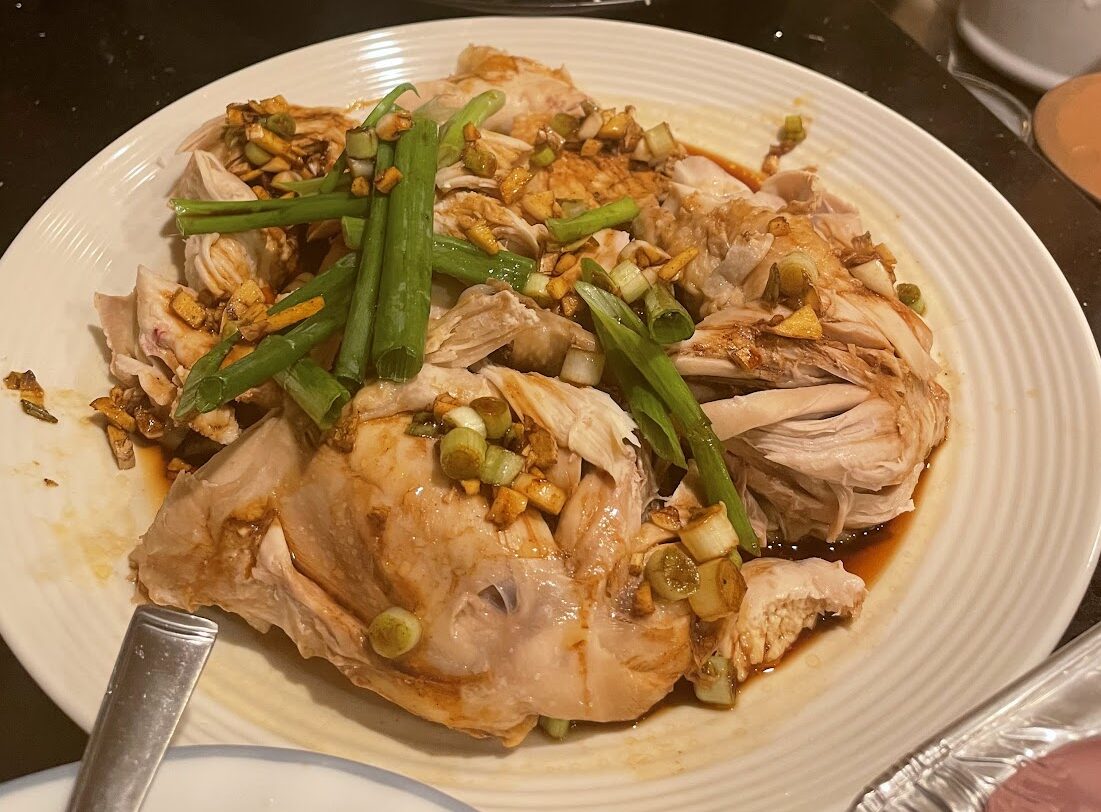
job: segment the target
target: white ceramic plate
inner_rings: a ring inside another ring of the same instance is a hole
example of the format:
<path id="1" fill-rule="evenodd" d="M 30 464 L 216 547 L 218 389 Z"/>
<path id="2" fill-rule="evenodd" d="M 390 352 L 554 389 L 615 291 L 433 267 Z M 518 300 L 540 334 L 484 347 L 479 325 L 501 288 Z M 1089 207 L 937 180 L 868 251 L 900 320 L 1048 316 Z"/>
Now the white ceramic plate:
<path id="1" fill-rule="evenodd" d="M 354 758 L 425 780 L 485 809 L 835 810 L 895 758 L 1050 651 L 1074 611 L 1096 561 L 1101 520 L 1101 432 L 1097 431 L 1101 393 L 1098 357 L 1081 310 L 1049 254 L 1012 208 L 964 162 L 916 127 L 860 94 L 803 68 L 752 51 L 684 33 L 596 20 L 517 20 L 482 18 L 421 24 L 352 36 L 286 54 L 217 81 L 151 117 L 103 151 L 51 197 L 0 262 L 0 362 L 36 370 L 62 420 L 53 427 L 22 416 L 13 399 L 0 402 L 6 468 L 0 502 L 7 530 L 0 538 L 0 629 L 19 657 L 54 699 L 85 728 L 92 722 L 131 608 L 126 556 L 162 494 L 138 471 L 116 473 L 100 433 L 83 420 L 88 400 L 106 390 L 105 364 L 93 334 L 92 292 L 130 290 L 136 263 L 166 266 L 179 259 L 164 200 L 182 165 L 174 147 L 192 127 L 222 110 L 227 101 L 282 94 L 305 103 L 341 103 L 378 95 L 399 81 L 444 75 L 465 43 L 483 41 L 570 68 L 579 84 L 607 102 L 634 101 L 645 122 L 668 118 L 681 138 L 754 163 L 763 153 L 782 114 L 799 109 L 809 120 L 812 136 L 790 160 L 817 163 L 831 188 L 860 204 L 870 225 L 903 258 L 902 276 L 922 283 L 954 402 L 949 442 L 937 456 L 905 545 L 875 584 L 861 621 L 825 633 L 775 673 L 748 684 L 734 713 L 719 713 L 686 704 L 662 710 L 637 726 L 590 727 L 558 746 L 537 735 L 513 752 L 429 725 L 350 687 L 324 661 L 303 662 L 277 632 L 264 637 L 228 618 L 181 732 L 181 741 L 289 744 Z"/>
<path id="2" fill-rule="evenodd" d="M 263 747 L 195 746 L 170 749 L 141 808 L 147 812 L 297 812 L 322 809 L 326 812 L 360 812 L 364 810 L 386 810 L 394 812 L 475 812 L 470 807 L 434 789 L 397 774 L 346 760 L 303 751 Z M 0 785 L 0 806 L 7 812 L 56 812 L 64 808 L 80 764 L 70 764 Z"/>

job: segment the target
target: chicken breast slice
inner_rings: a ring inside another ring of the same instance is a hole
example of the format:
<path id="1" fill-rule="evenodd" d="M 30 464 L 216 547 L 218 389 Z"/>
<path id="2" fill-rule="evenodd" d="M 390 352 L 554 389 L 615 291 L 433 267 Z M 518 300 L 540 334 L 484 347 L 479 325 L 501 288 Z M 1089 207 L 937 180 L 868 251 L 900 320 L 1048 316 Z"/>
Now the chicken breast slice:
<path id="1" fill-rule="evenodd" d="M 689 616 L 682 606 L 663 607 L 642 620 L 623 612 L 601 579 L 575 579 L 541 515 L 531 511 L 504 531 L 486 521 L 487 496 L 466 494 L 440 472 L 434 441 L 405 434 L 410 418 L 397 415 L 364 421 L 357 426 L 351 452 L 311 448 L 288 418 L 270 415 L 196 473 L 181 475 L 133 557 L 140 585 L 155 602 L 187 608 L 214 605 L 240 615 L 259 630 L 277 624 L 295 641 L 304 656 L 325 656 L 358 685 L 369 688 L 422 717 L 477 736 L 496 736 L 509 746 L 519 743 L 541 715 L 600 721 L 635 719 L 667 693 L 689 664 Z M 397 661 L 378 657 L 366 640 L 367 627 L 376 614 L 397 604 L 418 616 L 423 632 L 417 648 Z M 619 535 L 617 566 L 626 567 L 627 542 Z"/>
<path id="2" fill-rule="evenodd" d="M 434 227 L 436 232 L 466 240 L 466 230 L 473 224 L 480 221 L 487 223 L 494 235 L 506 249 L 525 256 L 534 257 L 538 255 L 547 233 L 544 225 L 530 225 L 523 217 L 494 198 L 471 191 L 457 191 L 442 198 L 434 205 Z"/>
<path id="3" fill-rule="evenodd" d="M 498 389 L 516 413 L 523 417 L 529 417 L 552 433 L 559 446 L 568 448 L 590 463 L 607 472 L 619 486 L 631 482 L 637 475 L 636 455 L 632 445 L 637 446 L 634 422 L 607 393 L 591 387 L 574 387 L 557 379 L 534 373 L 521 373 L 503 366 L 486 366 L 480 372 Z"/>
<path id="4" fill-rule="evenodd" d="M 759 666 L 773 664 L 780 660 L 803 631 L 814 628 L 822 616 L 853 618 L 858 616 L 866 595 L 866 588 L 861 578 L 846 571 L 841 563 L 814 558 L 798 561 L 764 558 L 747 562 L 742 568 L 747 590 L 736 614 L 724 619 L 718 639 L 718 651 L 734 664 L 739 681 L 743 681 Z"/>
<path id="5" fill-rule="evenodd" d="M 264 282 L 278 289 L 296 262 L 297 245 L 283 228 L 270 228 L 224 235 L 213 233 L 186 237 L 184 275 L 189 285 L 198 291 L 207 291 L 216 299 L 228 298 L 245 280 L 252 279 Z M 228 171 L 214 154 L 200 150 L 192 153 L 191 158 L 173 193 L 174 197 L 219 201 L 256 199 L 256 195 L 244 182 Z"/>
<path id="6" fill-rule="evenodd" d="M 571 78 L 564 68 L 553 69 L 535 60 L 512 55 L 489 46 L 469 45 L 459 55 L 455 73 L 445 79 L 416 83 L 421 96 L 406 92 L 397 102 L 408 109 L 418 109 L 423 106 L 441 121 L 479 93 L 495 88 L 505 92 L 505 105 L 485 122 L 484 128 L 509 133 L 516 116 L 533 113 L 550 114 L 575 110 L 588 97 L 574 86 Z"/>
<path id="7" fill-rule="evenodd" d="M 809 419 L 835 415 L 852 408 L 866 400 L 870 394 L 867 389 L 849 384 L 825 384 L 818 386 L 765 390 L 702 404 L 703 411 L 711 421 L 714 431 L 720 440 L 726 440 L 757 428 L 796 418 Z"/>

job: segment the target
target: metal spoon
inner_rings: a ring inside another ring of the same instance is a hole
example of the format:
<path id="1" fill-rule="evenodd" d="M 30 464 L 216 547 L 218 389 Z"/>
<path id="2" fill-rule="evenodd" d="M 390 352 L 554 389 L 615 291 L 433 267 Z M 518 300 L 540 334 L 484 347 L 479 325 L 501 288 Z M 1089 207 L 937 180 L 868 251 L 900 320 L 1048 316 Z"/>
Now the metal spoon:
<path id="1" fill-rule="evenodd" d="M 133 812 L 139 810 L 218 634 L 217 624 L 202 617 L 147 604 L 135 610 L 120 649 L 110 681 L 90 737 L 68 805 L 69 812 Z"/>

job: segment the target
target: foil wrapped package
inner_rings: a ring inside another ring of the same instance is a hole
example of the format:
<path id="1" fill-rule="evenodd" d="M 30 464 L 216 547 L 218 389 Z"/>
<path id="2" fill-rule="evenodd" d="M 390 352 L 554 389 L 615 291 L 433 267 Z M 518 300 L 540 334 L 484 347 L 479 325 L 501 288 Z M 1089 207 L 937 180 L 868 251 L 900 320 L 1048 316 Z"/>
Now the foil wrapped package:
<path id="1" fill-rule="evenodd" d="M 1035 810 L 1101 810 L 1101 623 L 1075 639 L 1049 659 L 941 732 L 873 782 L 850 807 L 850 812 L 1020 812 Z"/>

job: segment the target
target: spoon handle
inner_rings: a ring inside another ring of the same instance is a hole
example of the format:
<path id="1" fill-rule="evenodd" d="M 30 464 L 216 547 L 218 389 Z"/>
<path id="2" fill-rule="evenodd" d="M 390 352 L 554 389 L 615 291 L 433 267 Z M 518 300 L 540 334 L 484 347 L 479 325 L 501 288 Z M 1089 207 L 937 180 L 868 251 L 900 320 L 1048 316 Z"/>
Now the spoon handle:
<path id="1" fill-rule="evenodd" d="M 139 810 L 217 636 L 218 628 L 214 621 L 162 607 L 143 605 L 135 610 L 120 649 L 108 687 L 95 722 L 68 805 L 69 812 L 129 812 Z"/>

